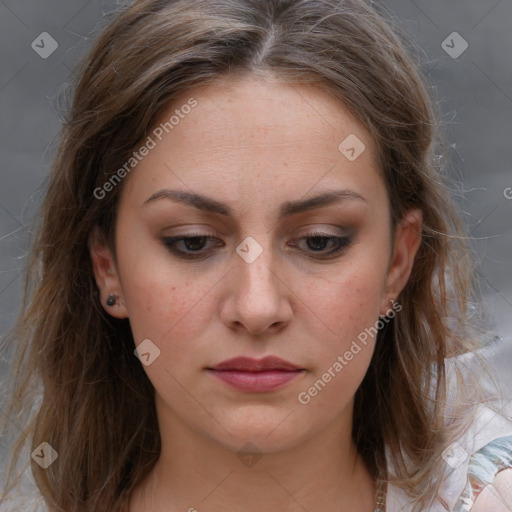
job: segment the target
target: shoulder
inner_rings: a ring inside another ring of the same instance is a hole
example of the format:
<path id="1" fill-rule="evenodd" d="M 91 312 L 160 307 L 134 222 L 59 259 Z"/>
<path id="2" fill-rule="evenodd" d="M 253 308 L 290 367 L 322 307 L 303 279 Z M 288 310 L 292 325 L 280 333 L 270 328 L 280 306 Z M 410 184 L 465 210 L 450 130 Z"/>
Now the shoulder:
<path id="1" fill-rule="evenodd" d="M 455 512 L 511 512 L 512 492 L 512 419 L 486 406 L 478 406 L 471 426 L 466 433 L 444 451 L 439 464 L 440 486 L 436 500 L 428 507 L 428 512 L 445 512 L 449 510 Z M 402 490 L 388 483 L 386 509 L 407 511 L 411 510 L 410 497 Z M 391 472 L 391 466 L 388 462 L 388 468 Z"/>
<path id="2" fill-rule="evenodd" d="M 483 489 L 474 502 L 471 512 L 485 512 L 491 510 L 494 512 L 510 512 L 512 503 L 512 466 L 510 468 L 503 470 L 496 475 L 491 484 L 489 484 Z"/>
<path id="3" fill-rule="evenodd" d="M 484 512 L 490 510 L 494 512 L 509 512 L 512 501 L 512 434 L 493 439 L 470 456 L 467 468 L 467 474 L 466 485 L 456 505 L 455 512 Z"/>

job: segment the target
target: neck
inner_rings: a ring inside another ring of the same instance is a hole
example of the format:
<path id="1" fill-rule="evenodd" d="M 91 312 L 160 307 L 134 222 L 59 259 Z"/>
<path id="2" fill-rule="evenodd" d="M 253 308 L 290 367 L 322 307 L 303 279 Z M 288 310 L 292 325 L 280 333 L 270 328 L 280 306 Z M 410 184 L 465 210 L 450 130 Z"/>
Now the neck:
<path id="1" fill-rule="evenodd" d="M 161 455 L 148 477 L 136 488 L 131 500 L 130 512 L 182 512 L 223 512 L 227 510 L 243 510 L 249 512 L 260 512 L 264 510 L 278 510 L 282 512 L 295 512 L 307 510 L 366 512 L 374 512 L 376 485 L 351 439 L 351 413 L 334 421 L 324 430 L 285 451 L 261 452 L 254 447 L 254 453 L 240 453 L 221 444 L 204 434 L 189 428 L 168 411 L 159 415 L 162 444 Z"/>

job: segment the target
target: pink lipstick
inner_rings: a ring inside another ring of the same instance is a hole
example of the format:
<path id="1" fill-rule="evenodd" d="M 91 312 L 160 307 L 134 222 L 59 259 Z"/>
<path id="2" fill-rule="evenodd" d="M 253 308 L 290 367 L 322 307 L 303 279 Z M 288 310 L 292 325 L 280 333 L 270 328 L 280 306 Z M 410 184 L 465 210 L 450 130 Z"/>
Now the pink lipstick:
<path id="1" fill-rule="evenodd" d="M 242 391 L 251 392 L 266 392 L 275 390 L 283 387 L 304 373 L 304 369 L 282 359 L 272 356 L 268 356 L 259 360 L 243 357 L 239 357 L 227 360 L 207 369 L 211 374 L 229 385 Z"/>

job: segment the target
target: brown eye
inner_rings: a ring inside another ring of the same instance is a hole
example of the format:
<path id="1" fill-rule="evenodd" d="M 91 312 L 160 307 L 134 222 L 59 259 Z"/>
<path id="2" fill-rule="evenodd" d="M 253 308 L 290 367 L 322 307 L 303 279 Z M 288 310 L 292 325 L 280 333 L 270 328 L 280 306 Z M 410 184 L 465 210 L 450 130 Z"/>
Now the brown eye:
<path id="1" fill-rule="evenodd" d="M 170 252 L 179 257 L 186 259 L 197 259 L 207 257 L 209 250 L 204 251 L 205 245 L 209 242 L 214 242 L 219 240 L 217 238 L 207 235 L 196 233 L 192 233 L 192 234 L 185 236 L 166 237 L 162 238 L 162 242 Z M 221 243 L 216 243 L 217 246 L 224 245 Z M 182 244 L 180 249 L 179 244 Z"/>
<path id="2" fill-rule="evenodd" d="M 313 258 L 325 259 L 334 258 L 340 254 L 352 244 L 352 238 L 345 236 L 341 236 L 320 232 L 314 232 L 312 233 L 308 233 L 299 240 L 306 240 L 306 248 L 300 250 L 307 253 L 313 253 Z M 293 246 L 299 246 L 299 243 L 292 243 Z"/>

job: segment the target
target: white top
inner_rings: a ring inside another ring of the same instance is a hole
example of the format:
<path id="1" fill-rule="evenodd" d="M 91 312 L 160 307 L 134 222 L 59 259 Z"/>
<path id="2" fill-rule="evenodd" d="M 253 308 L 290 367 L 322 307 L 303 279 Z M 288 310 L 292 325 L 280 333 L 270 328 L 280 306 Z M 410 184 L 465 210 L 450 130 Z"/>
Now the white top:
<path id="1" fill-rule="evenodd" d="M 458 441 L 451 446 L 452 450 L 445 450 L 444 457 L 439 463 L 441 468 L 447 467 L 447 475 L 439 491 L 439 495 L 448 505 L 450 511 L 459 512 L 470 511 L 473 504 L 471 487 L 468 483 L 468 472 L 474 473 L 475 465 L 481 466 L 482 457 L 474 457 L 475 453 L 486 447 L 492 447 L 496 440 L 507 441 L 500 444 L 506 446 L 507 467 L 512 467 L 512 421 L 488 408 L 481 405 L 477 408 L 475 420 L 466 434 Z M 387 485 L 386 512 L 406 512 L 410 510 L 407 497 L 404 491 L 391 485 Z M 489 475 L 491 483 L 497 469 L 503 469 L 503 463 L 497 464 L 494 458 L 485 455 L 488 476 Z M 446 512 L 445 506 L 438 500 L 424 512 Z"/>

